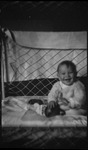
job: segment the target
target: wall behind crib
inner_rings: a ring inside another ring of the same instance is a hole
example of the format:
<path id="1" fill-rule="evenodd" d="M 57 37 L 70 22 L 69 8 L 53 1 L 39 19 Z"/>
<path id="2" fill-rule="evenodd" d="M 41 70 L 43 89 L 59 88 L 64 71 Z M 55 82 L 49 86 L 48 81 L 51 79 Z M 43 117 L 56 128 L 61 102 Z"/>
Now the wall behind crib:
<path id="1" fill-rule="evenodd" d="M 65 49 L 80 48 L 78 49 L 83 48 L 87 48 L 87 33 L 86 31 L 82 32 L 84 31 L 76 32 L 37 32 L 21 31 L 14 31 L 14 33 L 16 40 L 19 44 L 31 47 L 38 48 L 50 48 Z"/>

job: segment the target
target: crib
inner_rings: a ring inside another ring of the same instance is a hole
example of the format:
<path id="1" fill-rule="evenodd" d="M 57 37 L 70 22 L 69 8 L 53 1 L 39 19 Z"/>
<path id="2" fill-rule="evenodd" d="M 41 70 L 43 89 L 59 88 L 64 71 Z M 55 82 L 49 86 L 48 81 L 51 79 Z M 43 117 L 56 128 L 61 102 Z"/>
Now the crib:
<path id="1" fill-rule="evenodd" d="M 28 102 L 32 99 L 38 99 L 42 100 L 45 105 L 47 104 L 47 98 L 48 94 L 54 83 L 58 81 L 56 70 L 57 70 L 57 66 L 61 61 L 66 60 L 70 60 L 74 62 L 77 66 L 78 72 L 78 77 L 80 81 L 84 83 L 86 90 L 87 88 L 87 49 L 85 48 L 56 49 L 52 48 L 37 48 L 24 46 L 17 43 L 14 34 L 14 32 L 10 31 L 6 32 L 2 29 L 2 39 L 1 48 L 2 52 L 1 59 L 1 68 L 2 102 L 1 101 L 2 107 L 2 142 L 4 146 L 20 148 L 20 147 L 29 148 L 35 148 L 44 149 L 69 147 L 69 148 L 77 146 L 83 146 L 86 140 L 87 134 L 87 116 L 80 116 L 82 115 L 74 116 L 56 116 L 49 118 L 40 115 L 30 109 L 27 109 Z M 85 107 L 86 110 L 86 104 Z"/>

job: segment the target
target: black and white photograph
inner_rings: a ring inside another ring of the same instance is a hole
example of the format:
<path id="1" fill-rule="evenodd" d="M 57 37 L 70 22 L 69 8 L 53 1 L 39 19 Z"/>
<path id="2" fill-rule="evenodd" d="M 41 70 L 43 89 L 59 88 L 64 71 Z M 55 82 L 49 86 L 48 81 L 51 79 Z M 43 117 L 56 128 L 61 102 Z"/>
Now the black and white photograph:
<path id="1" fill-rule="evenodd" d="M 88 26 L 87 22 L 88 12 L 88 1 L 0 1 L 0 48 L 1 54 L 0 58 L 1 68 L 1 73 L 0 77 L 1 81 L 1 89 L 0 93 L 1 97 L 1 137 L 0 148 L 20 148 L 43 149 L 88 149 L 87 134 L 87 76 L 87 40 Z"/>

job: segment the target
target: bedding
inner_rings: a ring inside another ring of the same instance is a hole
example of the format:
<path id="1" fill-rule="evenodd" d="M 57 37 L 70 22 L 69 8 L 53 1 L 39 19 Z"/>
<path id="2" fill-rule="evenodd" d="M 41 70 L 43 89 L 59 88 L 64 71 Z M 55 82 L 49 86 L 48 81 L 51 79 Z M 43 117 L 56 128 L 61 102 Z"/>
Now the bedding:
<path id="1" fill-rule="evenodd" d="M 41 99 L 44 103 L 46 106 L 47 102 L 47 96 L 20 96 L 12 97 L 14 96 L 10 96 L 2 100 L 2 147 L 13 147 L 20 148 L 18 147 L 31 148 L 39 148 L 45 149 L 56 148 L 65 146 L 66 148 L 65 144 L 70 146 L 76 147 L 74 146 L 79 145 L 79 141 L 84 138 L 85 139 L 87 135 L 87 116 L 65 116 L 67 115 L 60 116 L 56 116 L 48 118 L 44 116 L 42 116 L 38 114 L 33 110 L 33 105 L 32 107 L 28 107 L 28 104 L 30 100 L 35 99 Z M 64 146 L 63 143 L 63 142 L 65 142 Z M 83 143 L 81 140 L 81 144 Z"/>
<path id="2" fill-rule="evenodd" d="M 32 99 L 41 99 L 46 105 L 47 100 L 47 96 L 20 96 L 16 97 L 8 97 L 4 100 L 2 102 L 2 125 L 5 126 L 36 126 L 34 127 L 39 126 L 47 127 L 58 126 L 73 126 L 78 127 L 87 126 L 87 117 L 85 116 L 79 116 L 81 115 L 74 116 L 76 115 L 71 116 L 63 115 L 64 116 L 59 115 L 49 118 L 46 117 L 39 114 L 34 111 L 33 105 L 28 104 L 28 102 Z"/>

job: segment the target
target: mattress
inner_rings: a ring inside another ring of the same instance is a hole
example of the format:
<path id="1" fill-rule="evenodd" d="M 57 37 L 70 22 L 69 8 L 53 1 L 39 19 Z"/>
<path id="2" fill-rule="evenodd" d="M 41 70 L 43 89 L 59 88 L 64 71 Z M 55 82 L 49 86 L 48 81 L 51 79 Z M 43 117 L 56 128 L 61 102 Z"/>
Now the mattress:
<path id="1" fill-rule="evenodd" d="M 87 116 L 79 116 L 81 115 L 75 116 L 76 115 L 70 116 L 65 116 L 67 115 L 61 116 L 56 116 L 49 118 L 42 116 L 38 114 L 32 109 L 28 109 L 28 101 L 30 101 L 32 99 L 41 99 L 46 105 L 47 101 L 47 96 L 23 96 L 11 97 L 12 96 L 5 98 L 2 102 L 2 147 L 7 148 L 7 147 L 14 148 L 12 147 L 18 148 L 22 148 L 20 147 L 27 148 L 32 148 L 37 149 L 35 148 L 41 149 L 62 148 L 66 147 L 69 148 L 73 148 L 78 147 L 78 148 L 83 146 L 83 148 L 86 147 L 87 143 L 86 141 L 87 133 Z"/>
<path id="2" fill-rule="evenodd" d="M 49 118 L 42 116 L 34 111 L 31 106 L 29 109 L 28 107 L 28 101 L 30 101 L 32 99 L 41 99 L 41 100 L 46 102 L 47 98 L 46 96 L 20 96 L 18 97 L 8 97 L 4 100 L 2 102 L 2 126 L 32 126 L 37 127 L 35 126 L 44 127 L 50 127 L 54 126 L 59 127 L 57 126 L 66 127 L 72 126 L 77 127 L 86 127 L 87 125 L 87 116 L 75 115 L 69 116 L 71 115 L 64 115 L 62 116 L 60 115 Z"/>

